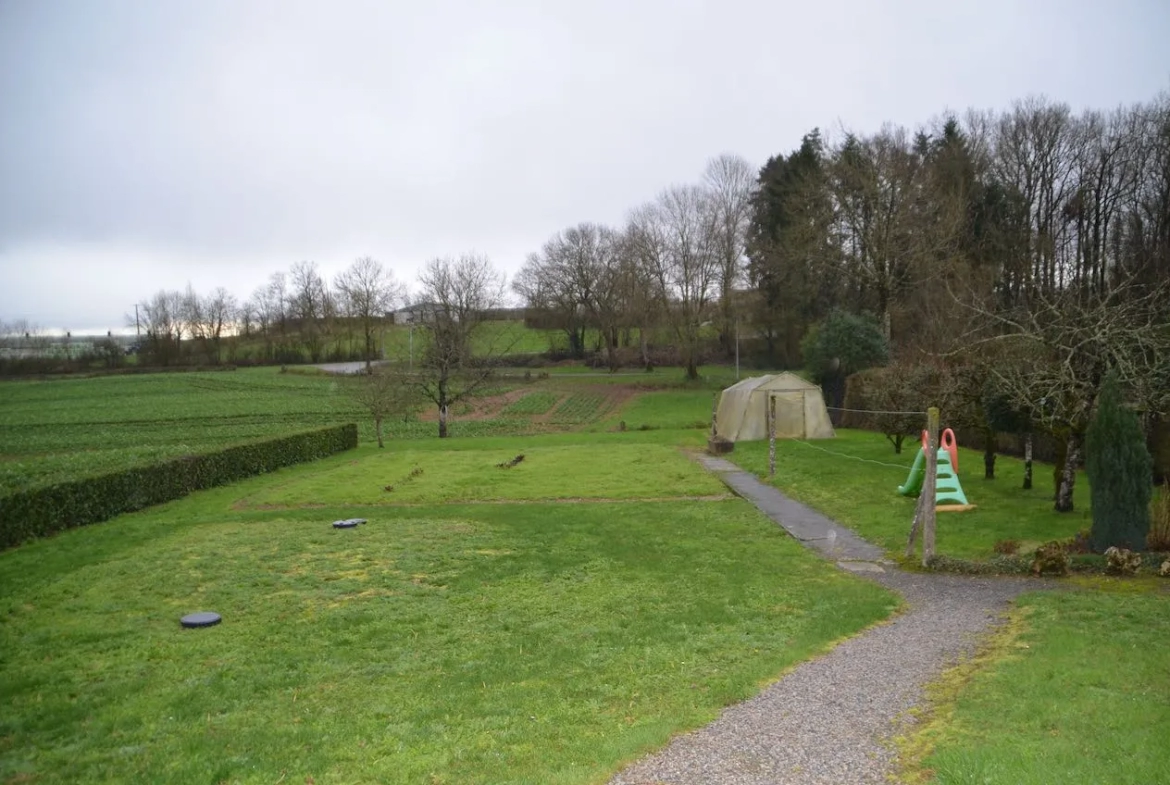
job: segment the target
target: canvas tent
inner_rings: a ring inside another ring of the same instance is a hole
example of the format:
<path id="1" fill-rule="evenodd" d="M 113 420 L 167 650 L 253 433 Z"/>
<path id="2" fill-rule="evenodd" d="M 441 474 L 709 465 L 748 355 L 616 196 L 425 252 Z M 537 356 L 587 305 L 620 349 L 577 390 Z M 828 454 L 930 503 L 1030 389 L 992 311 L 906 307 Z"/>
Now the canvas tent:
<path id="1" fill-rule="evenodd" d="M 820 388 L 790 372 L 744 379 L 722 392 L 716 412 L 716 436 L 734 442 L 768 438 L 767 424 L 769 397 L 776 399 L 776 438 L 790 438 L 809 439 L 833 438 L 835 434 L 828 415 Z"/>

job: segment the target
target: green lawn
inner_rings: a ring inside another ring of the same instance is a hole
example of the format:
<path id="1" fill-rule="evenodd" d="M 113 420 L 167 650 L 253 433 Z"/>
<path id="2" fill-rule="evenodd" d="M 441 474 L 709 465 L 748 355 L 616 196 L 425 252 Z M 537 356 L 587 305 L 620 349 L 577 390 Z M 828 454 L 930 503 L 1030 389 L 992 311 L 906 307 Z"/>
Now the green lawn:
<path id="1" fill-rule="evenodd" d="M 1145 785 L 1170 781 L 1170 611 L 1170 596 L 1164 585 L 1144 593 L 1133 592 L 1143 584 L 1113 582 L 1119 591 L 1054 592 L 1021 596 L 1015 614 L 1022 623 L 1023 633 L 1002 643 L 991 665 L 977 672 L 955 702 L 946 705 L 947 721 L 927 734 L 935 749 L 916 771 L 939 785 L 1046 785 L 1050 783 L 1110 783 L 1114 785 Z"/>
<path id="2" fill-rule="evenodd" d="M 611 438 L 601 443 L 542 444 L 548 440 L 535 437 L 526 440 L 508 439 L 502 445 L 476 444 L 477 449 L 456 450 L 412 449 L 410 441 L 391 450 L 365 448 L 283 473 L 242 499 L 240 505 L 280 507 L 319 504 L 332 506 L 349 505 L 425 504 L 456 502 L 516 500 L 526 501 L 571 498 L 594 499 L 625 499 L 722 495 L 727 490 L 719 480 L 701 470 L 675 446 L 640 442 L 615 443 Z M 523 454 L 523 460 L 508 469 L 499 466 Z"/>
<path id="3" fill-rule="evenodd" d="M 562 472 L 563 494 L 658 497 L 713 490 L 713 480 L 667 445 L 669 433 L 543 436 L 537 446 L 525 439 L 433 440 L 408 456 L 364 447 L 352 465 L 345 456 L 278 472 L 0 553 L 0 781 L 234 783 L 314 782 L 445 783 L 596 783 L 679 732 L 712 721 L 722 707 L 751 695 L 784 669 L 888 614 L 897 603 L 890 594 L 824 565 L 739 499 L 360 507 L 363 472 L 424 462 L 417 499 L 457 498 L 471 488 L 449 490 L 428 476 L 467 471 L 515 496 L 536 493 Z M 327 506 L 271 510 L 236 509 L 239 499 L 280 498 L 288 505 L 316 476 L 332 479 L 321 486 Z M 224 614 L 224 624 L 204 630 L 180 630 L 178 616 L 206 608 Z M 371 520 L 355 530 L 333 530 L 330 521 L 359 514 Z M 494 460 L 521 452 L 532 457 L 512 470 L 496 469 Z M 566 445 L 585 438 L 578 463 Z"/>
<path id="4" fill-rule="evenodd" d="M 712 409 L 712 403 L 715 393 L 707 389 L 657 391 L 644 393 L 632 399 L 616 414 L 607 419 L 604 426 L 613 427 L 623 421 L 630 430 L 663 428 L 668 429 L 709 429 Z"/>
<path id="5" fill-rule="evenodd" d="M 840 429 L 835 439 L 810 441 L 778 440 L 775 486 L 796 499 L 814 507 L 899 557 L 904 550 L 916 500 L 898 495 L 897 487 L 905 482 L 917 448 L 912 442 L 897 456 L 882 434 Z M 1074 513 L 1054 513 L 1052 502 L 1051 465 L 1035 463 L 1035 487 L 1029 491 L 1022 490 L 1022 461 L 1001 455 L 997 463 L 997 480 L 983 480 L 982 451 L 960 449 L 959 476 L 964 492 L 976 509 L 960 513 L 940 513 L 937 518 L 937 553 L 957 558 L 984 559 L 992 555 L 995 542 L 1010 539 L 1019 541 L 1022 554 L 1049 540 L 1067 538 L 1091 525 L 1088 485 L 1082 473 L 1076 486 Z M 758 475 L 768 474 L 767 441 L 739 443 L 729 458 Z"/>

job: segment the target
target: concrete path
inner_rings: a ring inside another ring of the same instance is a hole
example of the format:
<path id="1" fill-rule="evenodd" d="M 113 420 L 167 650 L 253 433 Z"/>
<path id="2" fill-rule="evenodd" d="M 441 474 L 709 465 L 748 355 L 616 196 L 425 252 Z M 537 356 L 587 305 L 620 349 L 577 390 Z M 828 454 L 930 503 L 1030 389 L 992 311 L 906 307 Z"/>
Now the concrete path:
<path id="1" fill-rule="evenodd" d="M 747 499 L 805 545 L 838 564 L 902 594 L 908 603 L 904 612 L 800 666 L 754 698 L 727 709 L 712 725 L 677 738 L 661 751 L 630 766 L 611 780 L 611 785 L 780 785 L 790 783 L 885 784 L 897 761 L 889 739 L 910 721 L 905 712 L 921 702 L 924 686 L 962 657 L 970 654 L 1018 593 L 1045 587 L 1037 580 L 905 573 L 886 560 L 882 551 L 847 529 L 789 498 L 726 460 L 705 456 L 699 459 L 737 493 Z"/>

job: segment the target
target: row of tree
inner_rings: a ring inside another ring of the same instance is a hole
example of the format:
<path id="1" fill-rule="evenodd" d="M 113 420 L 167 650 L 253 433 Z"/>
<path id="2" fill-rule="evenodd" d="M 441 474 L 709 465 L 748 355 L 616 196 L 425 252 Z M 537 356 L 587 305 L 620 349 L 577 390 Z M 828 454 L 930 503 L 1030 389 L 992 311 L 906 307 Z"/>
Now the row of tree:
<path id="1" fill-rule="evenodd" d="M 714 323 L 725 346 L 730 346 L 735 327 L 737 291 L 744 279 L 745 246 L 755 181 L 753 169 L 743 158 L 726 154 L 710 161 L 700 183 L 668 187 L 657 198 L 631 211 L 624 226 L 619 228 L 583 223 L 554 234 L 539 251 L 531 253 L 512 285 L 527 303 L 530 323 L 565 330 L 571 354 L 580 357 L 586 353 L 586 329 L 598 330 L 610 368 L 618 367 L 617 348 L 638 333 L 642 361 L 649 366 L 647 337 L 652 327 L 668 327 L 688 378 L 697 378 L 705 325 Z"/>
<path id="2" fill-rule="evenodd" d="M 225 339 L 231 336 L 258 337 L 263 341 L 262 355 L 271 361 L 303 346 L 314 363 L 323 359 L 330 336 L 343 335 L 348 339 L 355 330 L 360 335 L 363 359 L 372 360 L 376 354 L 378 330 L 387 312 L 404 298 L 405 291 L 386 267 L 372 257 L 361 257 L 335 278 L 331 286 L 321 275 L 315 262 L 298 262 L 287 272 L 277 271 L 243 303 L 221 286 L 202 296 L 188 286 L 185 292 L 162 290 L 136 306 L 136 315 L 127 321 L 145 332 L 144 349 L 154 361 L 167 366 L 182 357 L 184 342 L 199 347 L 210 362 L 220 363 Z"/>

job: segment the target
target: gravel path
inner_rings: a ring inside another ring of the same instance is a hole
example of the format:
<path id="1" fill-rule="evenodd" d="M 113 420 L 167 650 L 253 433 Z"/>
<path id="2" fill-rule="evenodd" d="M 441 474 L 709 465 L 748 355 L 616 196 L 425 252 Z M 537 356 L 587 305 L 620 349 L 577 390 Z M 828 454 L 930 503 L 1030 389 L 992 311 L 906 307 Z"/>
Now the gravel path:
<path id="1" fill-rule="evenodd" d="M 778 785 L 790 783 L 886 784 L 895 761 L 887 740 L 898 730 L 905 712 L 921 700 L 923 687 L 949 665 L 973 651 L 981 634 L 986 633 L 1017 594 L 1044 586 L 1036 580 L 905 573 L 882 561 L 882 551 L 838 524 L 797 503 L 725 460 L 702 456 L 703 464 L 807 546 L 847 568 L 904 595 L 908 607 L 893 619 L 843 643 L 822 657 L 805 662 L 759 695 L 727 709 L 712 725 L 678 738 L 661 751 L 632 765 L 611 780 L 611 785 Z"/>

